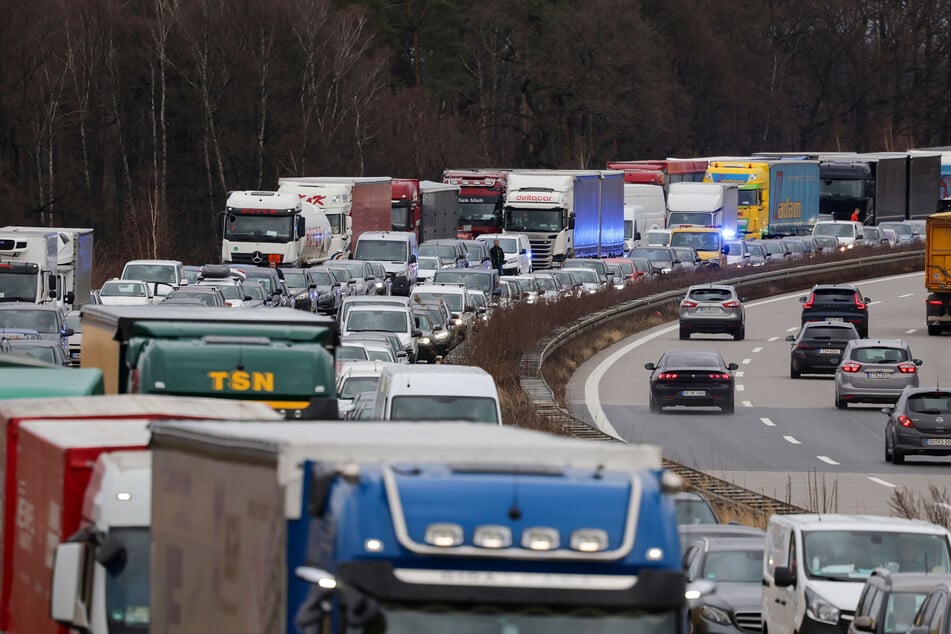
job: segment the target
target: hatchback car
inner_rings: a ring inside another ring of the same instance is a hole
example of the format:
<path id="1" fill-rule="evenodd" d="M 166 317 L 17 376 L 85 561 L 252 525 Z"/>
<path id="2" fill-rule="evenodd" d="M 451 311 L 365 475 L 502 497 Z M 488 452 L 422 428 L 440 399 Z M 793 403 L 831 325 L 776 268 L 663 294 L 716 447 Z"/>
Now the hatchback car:
<path id="1" fill-rule="evenodd" d="M 17 339 L 5 342 L 9 345 L 9 353 L 18 356 L 30 358 L 53 365 L 60 366 L 68 365 L 68 358 L 62 347 L 58 342 L 40 339 Z"/>
<path id="2" fill-rule="evenodd" d="M 734 378 L 733 371 L 739 367 L 736 363 L 726 363 L 718 352 L 707 350 L 677 350 L 664 353 L 657 363 L 647 363 L 644 367 L 651 371 L 650 384 L 650 412 L 661 413 L 664 406 L 718 406 L 723 413 L 734 413 Z"/>
<path id="3" fill-rule="evenodd" d="M 918 609 L 911 627 L 906 630 L 895 630 L 912 634 L 951 634 L 951 583 L 941 580 L 930 591 Z"/>
<path id="4" fill-rule="evenodd" d="M 877 568 L 866 581 L 859 599 L 854 620 L 849 624 L 848 634 L 857 634 L 861 632 L 880 634 L 904 633 L 910 628 L 920 607 L 929 593 L 938 583 L 951 583 L 951 575 L 927 574 L 911 572 L 893 572 L 886 568 Z"/>
<path id="5" fill-rule="evenodd" d="M 858 287 L 854 285 L 814 285 L 809 296 L 802 297 L 798 300 L 802 303 L 801 324 L 817 321 L 847 322 L 853 324 L 861 337 L 867 337 L 869 328 L 869 315 L 868 306 L 871 300 L 863 296 Z"/>
<path id="6" fill-rule="evenodd" d="M 857 330 L 852 323 L 823 321 L 804 324 L 797 335 L 788 335 L 785 340 L 791 342 L 789 378 L 800 378 L 802 374 L 830 374 L 835 372 L 841 360 L 844 347 L 848 341 L 860 338 Z"/>
<path id="7" fill-rule="evenodd" d="M 927 455 L 942 456 L 951 455 L 951 388 L 930 387 L 904 388 L 894 407 L 886 407 L 881 410 L 888 416 L 885 427 L 885 459 L 895 464 L 903 464 L 907 455 Z"/>
<path id="8" fill-rule="evenodd" d="M 683 340 L 689 339 L 692 333 L 727 333 L 732 335 L 735 340 L 743 340 L 745 336 L 745 309 L 742 304 L 746 299 L 738 296 L 735 287 L 728 285 L 706 284 L 690 286 L 680 303 L 679 312 L 679 337 Z"/>
<path id="9" fill-rule="evenodd" d="M 903 389 L 909 386 L 918 388 L 919 380 L 917 369 L 922 364 L 921 360 L 913 357 L 910 347 L 903 339 L 857 339 L 848 342 L 842 356 L 842 360 L 836 370 L 835 383 L 835 404 L 838 409 L 846 409 L 849 403 L 892 403 L 897 401 Z"/>
<path id="10" fill-rule="evenodd" d="M 694 633 L 759 632 L 762 627 L 761 600 L 762 565 L 766 537 L 748 537 L 744 538 L 705 538 L 689 546 L 684 555 L 688 588 L 690 631 Z"/>
<path id="11" fill-rule="evenodd" d="M 458 268 L 468 268 L 469 264 L 469 252 L 464 242 L 460 239 L 433 239 L 422 242 L 419 246 L 419 257 L 428 256 L 440 257 L 444 261 Z"/>

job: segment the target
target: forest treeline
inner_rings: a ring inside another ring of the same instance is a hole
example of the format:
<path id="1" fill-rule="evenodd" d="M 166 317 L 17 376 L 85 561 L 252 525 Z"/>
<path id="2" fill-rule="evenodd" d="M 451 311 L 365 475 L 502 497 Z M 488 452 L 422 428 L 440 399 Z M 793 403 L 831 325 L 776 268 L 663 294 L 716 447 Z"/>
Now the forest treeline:
<path id="1" fill-rule="evenodd" d="M 760 150 L 891 150 L 951 143 L 951 0 L 585 0 L 481 0 L 369 0 L 357 3 L 299 0 L 0 0 L 0 186 L 2 223 L 95 226 L 98 245 L 117 258 L 163 256 L 217 258 L 217 228 L 228 190 L 274 188 L 284 175 L 382 175 L 438 179 L 444 167 L 601 167 L 607 160 L 744 154 Z"/>

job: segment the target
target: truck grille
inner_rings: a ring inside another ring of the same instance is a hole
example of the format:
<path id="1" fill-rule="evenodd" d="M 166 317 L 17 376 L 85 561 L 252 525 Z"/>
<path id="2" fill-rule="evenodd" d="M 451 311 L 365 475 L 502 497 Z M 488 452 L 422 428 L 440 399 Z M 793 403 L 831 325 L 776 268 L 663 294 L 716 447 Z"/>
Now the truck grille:
<path id="1" fill-rule="evenodd" d="M 733 615 L 738 628 L 743 631 L 759 633 L 762 628 L 762 621 L 761 612 L 737 612 Z"/>
<path id="2" fill-rule="evenodd" d="M 530 243 L 532 251 L 532 265 L 534 270 L 549 269 L 552 267 L 552 250 L 553 240 L 543 239 L 530 239 Z"/>

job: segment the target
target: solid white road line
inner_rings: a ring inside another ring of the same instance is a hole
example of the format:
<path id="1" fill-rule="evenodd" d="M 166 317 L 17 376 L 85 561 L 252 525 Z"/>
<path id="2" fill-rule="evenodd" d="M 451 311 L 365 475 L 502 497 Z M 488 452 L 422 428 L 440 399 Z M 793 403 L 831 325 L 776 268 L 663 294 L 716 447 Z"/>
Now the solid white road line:
<path id="1" fill-rule="evenodd" d="M 819 460 L 831 465 L 839 465 L 840 463 L 826 456 L 821 455 L 816 457 L 819 459 Z"/>
<path id="2" fill-rule="evenodd" d="M 784 440 L 792 444 L 797 445 L 802 444 L 796 438 L 790 435 L 785 435 L 787 436 L 783 436 Z"/>
<path id="3" fill-rule="evenodd" d="M 761 422 L 765 425 L 771 427 L 775 427 L 775 423 L 768 418 L 764 417 L 760 418 Z"/>
<path id="4" fill-rule="evenodd" d="M 741 384 L 737 384 L 735 387 L 737 392 L 741 392 L 745 391 L 745 386 Z"/>
<path id="5" fill-rule="evenodd" d="M 894 484 L 878 478 L 869 476 L 868 479 L 873 482 L 891 488 L 897 488 L 898 485 Z"/>
<path id="6" fill-rule="evenodd" d="M 773 336 L 768 339 L 769 342 L 772 342 L 777 340 L 780 338 L 777 336 Z"/>
<path id="7" fill-rule="evenodd" d="M 761 352 L 760 351 L 764 348 L 760 347 L 755 347 L 757 348 L 753 348 L 752 352 L 755 353 Z"/>
<path id="8" fill-rule="evenodd" d="M 745 407 L 753 407 L 753 405 L 751 401 L 742 401 L 742 405 Z"/>

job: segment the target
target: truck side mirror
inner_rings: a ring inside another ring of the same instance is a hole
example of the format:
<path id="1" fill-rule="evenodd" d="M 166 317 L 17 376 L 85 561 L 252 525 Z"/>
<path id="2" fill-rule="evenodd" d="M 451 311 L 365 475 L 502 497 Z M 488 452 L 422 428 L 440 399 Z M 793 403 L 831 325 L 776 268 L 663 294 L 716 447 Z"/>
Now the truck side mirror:
<path id="1" fill-rule="evenodd" d="M 572 230 L 575 228 L 575 219 L 574 215 L 568 217 L 567 229 Z"/>
<path id="2" fill-rule="evenodd" d="M 85 567 L 89 545 L 84 542 L 67 542 L 56 546 L 53 567 L 53 576 L 51 586 L 50 615 L 52 619 L 61 625 L 87 631 L 89 624 L 87 602 L 90 597 L 84 596 Z"/>
<path id="3" fill-rule="evenodd" d="M 306 235 L 306 219 L 302 216 L 297 216 L 297 232 L 299 237 L 302 237 Z"/>
<path id="4" fill-rule="evenodd" d="M 66 303 L 70 304 L 74 304 L 75 302 L 75 293 L 72 291 L 68 291 L 65 298 Z"/>
<path id="5" fill-rule="evenodd" d="M 55 275 L 50 275 L 48 279 L 48 286 L 51 292 L 50 297 L 54 297 L 56 296 L 54 292 L 57 288 L 57 279 Z"/>
<path id="6" fill-rule="evenodd" d="M 417 263 L 417 256 L 414 254 L 410 254 L 409 259 L 409 264 L 413 264 Z"/>

